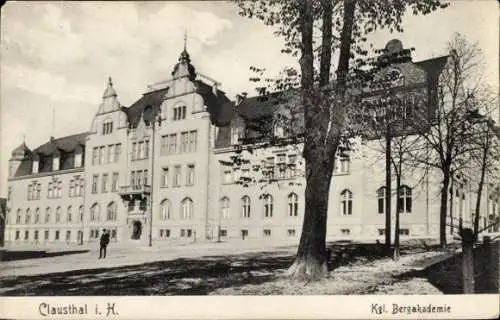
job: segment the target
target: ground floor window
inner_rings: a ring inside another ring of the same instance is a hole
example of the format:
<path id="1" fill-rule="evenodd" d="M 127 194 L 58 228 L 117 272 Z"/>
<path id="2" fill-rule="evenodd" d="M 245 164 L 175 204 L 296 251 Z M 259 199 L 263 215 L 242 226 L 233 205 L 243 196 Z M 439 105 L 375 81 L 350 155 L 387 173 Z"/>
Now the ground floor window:
<path id="1" fill-rule="evenodd" d="M 49 232 L 50 231 L 46 230 L 44 232 L 44 240 L 48 240 L 49 238 Z"/>
<path id="2" fill-rule="evenodd" d="M 56 230 L 55 233 L 55 238 L 53 239 L 58 240 L 59 240 L 59 236 L 60 234 L 59 230 Z"/>
<path id="3" fill-rule="evenodd" d="M 378 235 L 381 236 L 385 235 L 385 229 L 383 228 L 379 228 L 378 231 Z"/>
<path id="4" fill-rule="evenodd" d="M 34 240 L 38 240 L 39 235 L 39 231 L 37 230 L 35 230 L 34 235 Z"/>
<path id="5" fill-rule="evenodd" d="M 220 229 L 219 233 L 220 235 L 220 237 L 226 237 L 227 235 L 227 230 L 225 229 Z"/>
<path id="6" fill-rule="evenodd" d="M 409 229 L 400 229 L 399 232 L 400 235 L 405 236 L 409 236 L 410 232 L 409 233 Z"/>
<path id="7" fill-rule="evenodd" d="M 271 230 L 269 229 L 264 229 L 263 232 L 264 236 L 271 236 Z"/>
<path id="8" fill-rule="evenodd" d="M 15 234 L 15 240 L 19 240 L 20 236 L 20 231 L 16 231 Z"/>
<path id="9" fill-rule="evenodd" d="M 241 229 L 241 234 L 243 241 L 247 236 L 248 238 L 248 231 L 247 229 L 243 229 L 242 231 Z"/>
<path id="10" fill-rule="evenodd" d="M 29 238 L 29 231 L 25 231 L 24 240 L 28 240 Z"/>
<path id="11" fill-rule="evenodd" d="M 117 235 L 117 231 L 118 230 L 114 229 L 112 230 L 111 231 L 111 239 L 116 239 Z"/>
<path id="12" fill-rule="evenodd" d="M 287 230 L 288 236 L 295 236 L 296 234 L 296 230 L 294 229 L 289 229 Z"/>
<path id="13" fill-rule="evenodd" d="M 191 229 L 187 229 L 187 237 L 191 237 L 192 235 L 192 230 Z"/>
<path id="14" fill-rule="evenodd" d="M 69 230 L 67 231 L 66 232 L 66 241 L 70 241 L 71 237 L 71 231 Z"/>
<path id="15" fill-rule="evenodd" d="M 170 237 L 170 229 L 162 229 L 158 230 L 160 231 L 160 238 L 166 238 Z"/>
<path id="16" fill-rule="evenodd" d="M 341 229 L 341 234 L 345 236 L 350 235 L 350 229 Z"/>

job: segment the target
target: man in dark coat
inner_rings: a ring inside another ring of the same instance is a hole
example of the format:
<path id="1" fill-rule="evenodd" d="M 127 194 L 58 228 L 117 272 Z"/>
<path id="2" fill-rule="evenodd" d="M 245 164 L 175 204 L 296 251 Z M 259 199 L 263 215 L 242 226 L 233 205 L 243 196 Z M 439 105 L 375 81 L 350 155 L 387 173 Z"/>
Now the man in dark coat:
<path id="1" fill-rule="evenodd" d="M 106 256 L 106 250 L 110 240 L 110 235 L 108 230 L 104 229 L 103 228 L 103 232 L 100 238 L 100 252 L 99 259 L 107 257 Z"/>

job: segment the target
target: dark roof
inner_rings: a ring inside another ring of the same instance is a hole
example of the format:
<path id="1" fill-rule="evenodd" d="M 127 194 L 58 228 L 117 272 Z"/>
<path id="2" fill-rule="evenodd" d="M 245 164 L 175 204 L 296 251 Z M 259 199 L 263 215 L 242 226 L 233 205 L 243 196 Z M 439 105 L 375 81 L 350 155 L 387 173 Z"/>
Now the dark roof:
<path id="1" fill-rule="evenodd" d="M 52 139 L 48 142 L 44 144 L 33 150 L 32 154 L 38 154 L 43 156 L 47 156 L 52 155 L 57 151 L 62 152 L 71 152 L 75 151 L 78 146 L 84 147 L 86 138 L 89 134 L 89 132 L 80 133 L 55 139 Z"/>
<path id="2" fill-rule="evenodd" d="M 122 112 L 126 112 L 129 124 L 129 127 L 133 128 L 137 127 L 142 114 L 144 113 L 144 121 L 152 121 L 153 117 L 152 111 L 155 110 L 159 113 L 160 108 L 159 108 L 164 99 L 166 92 L 167 94 L 169 87 L 146 93 L 138 100 L 128 108 L 122 108 Z M 144 112 L 147 106 L 152 107 L 151 112 Z"/>
<path id="3" fill-rule="evenodd" d="M 213 87 L 207 84 L 200 80 L 194 80 L 193 82 L 196 87 L 196 92 L 201 95 L 210 115 L 212 123 L 218 126 L 227 125 L 231 120 L 234 116 L 234 103 L 227 97 L 223 91 L 217 89 L 217 94 L 215 95 L 213 91 Z"/>
<path id="4" fill-rule="evenodd" d="M 443 56 L 415 62 L 416 65 L 422 68 L 429 74 L 437 74 L 441 73 L 442 70 L 448 61 L 449 55 L 445 55 L 447 56 Z"/>

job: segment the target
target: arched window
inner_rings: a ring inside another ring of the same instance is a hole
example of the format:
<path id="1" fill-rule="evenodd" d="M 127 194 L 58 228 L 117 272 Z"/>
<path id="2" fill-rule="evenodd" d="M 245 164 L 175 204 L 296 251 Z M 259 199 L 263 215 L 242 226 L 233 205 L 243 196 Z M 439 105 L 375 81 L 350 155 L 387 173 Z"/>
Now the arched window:
<path id="1" fill-rule="evenodd" d="M 263 194 L 264 208 L 264 217 L 272 217 L 273 213 L 273 197 L 269 194 L 265 194 L 264 196 Z"/>
<path id="2" fill-rule="evenodd" d="M 83 205 L 80 205 L 79 210 L 79 220 L 80 222 L 83 221 L 84 208 Z"/>
<path id="3" fill-rule="evenodd" d="M 54 222 L 59 223 L 61 220 L 61 214 L 62 210 L 60 206 L 59 205 L 56 209 L 56 221 Z"/>
<path id="4" fill-rule="evenodd" d="M 67 211 L 67 222 L 72 222 L 72 206 L 68 206 Z"/>
<path id="5" fill-rule="evenodd" d="M 16 220 L 16 224 L 21 224 L 21 219 L 22 213 L 21 209 L 18 209 L 17 211 Z"/>
<path id="6" fill-rule="evenodd" d="M 98 221 L 99 219 L 100 212 L 100 208 L 98 203 L 94 203 L 91 208 L 90 211 L 91 211 L 90 218 L 91 221 Z"/>
<path id="7" fill-rule="evenodd" d="M 377 190 L 378 209 L 378 213 L 380 214 L 384 214 L 385 212 L 385 204 L 386 206 L 385 197 L 386 188 L 382 187 Z"/>
<path id="8" fill-rule="evenodd" d="M 117 206 L 115 202 L 112 202 L 108 204 L 107 209 L 107 216 L 106 214 L 107 221 L 116 221 L 117 217 Z"/>
<path id="9" fill-rule="evenodd" d="M 30 224 L 31 222 L 31 211 L 29 208 L 26 210 L 25 223 L 26 224 Z"/>
<path id="10" fill-rule="evenodd" d="M 35 224 L 36 224 L 40 222 L 40 209 L 38 208 L 36 208 L 35 213 L 35 222 L 34 220 Z"/>
<path id="11" fill-rule="evenodd" d="M 340 195 L 341 197 L 341 215 L 352 215 L 352 193 L 350 190 L 346 189 L 342 191 Z"/>
<path id="12" fill-rule="evenodd" d="M 51 209 L 52 208 L 48 207 L 47 206 L 45 216 L 45 221 L 43 222 L 47 223 L 50 223 L 51 221 Z"/>
<path id="13" fill-rule="evenodd" d="M 230 210 L 230 203 L 229 198 L 225 197 L 223 197 L 220 201 L 221 218 L 223 219 L 227 219 L 229 218 Z"/>
<path id="14" fill-rule="evenodd" d="M 297 194 L 293 193 L 292 193 L 288 195 L 288 215 L 291 217 L 298 216 L 298 198 Z"/>
<path id="15" fill-rule="evenodd" d="M 161 202 L 160 207 L 160 220 L 166 220 L 170 219 L 170 215 L 171 205 L 169 200 L 167 199 L 165 199 Z"/>
<path id="16" fill-rule="evenodd" d="M 193 215 L 193 211 L 192 213 L 193 207 L 193 202 L 190 198 L 186 198 L 181 201 L 181 219 L 191 219 Z"/>
<path id="17" fill-rule="evenodd" d="M 241 200 L 242 210 L 242 217 L 245 218 L 250 218 L 251 209 L 251 205 L 250 198 L 247 196 L 243 196 Z"/>
<path id="18" fill-rule="evenodd" d="M 411 213 L 412 209 L 412 190 L 410 187 L 403 185 L 402 187 L 401 185 L 398 195 L 398 211 L 402 213 Z"/>

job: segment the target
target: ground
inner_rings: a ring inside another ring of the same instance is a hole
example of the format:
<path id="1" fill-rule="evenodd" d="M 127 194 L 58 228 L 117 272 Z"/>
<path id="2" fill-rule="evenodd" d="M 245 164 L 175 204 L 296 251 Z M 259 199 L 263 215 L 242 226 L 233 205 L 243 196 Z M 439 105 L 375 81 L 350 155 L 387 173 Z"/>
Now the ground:
<path id="1" fill-rule="evenodd" d="M 97 259 L 98 249 L 94 247 L 75 247 L 71 250 L 53 249 L 47 252 L 29 252 L 25 250 L 3 251 L 3 263 L 0 268 L 0 295 L 7 296 L 42 295 L 197 295 L 250 295 L 376 294 L 441 294 L 439 290 L 427 280 L 422 270 L 433 261 L 447 257 L 449 253 L 426 248 L 418 243 L 407 244 L 403 247 L 401 259 L 396 263 L 386 254 L 380 244 L 367 243 L 337 242 L 328 244 L 332 249 L 329 277 L 321 281 L 308 283 L 292 281 L 284 277 L 284 272 L 290 265 L 297 249 L 295 245 L 285 244 L 271 246 L 249 241 L 236 246 L 230 243 L 191 244 L 173 247 L 119 247 L 111 245 L 106 260 Z"/>

